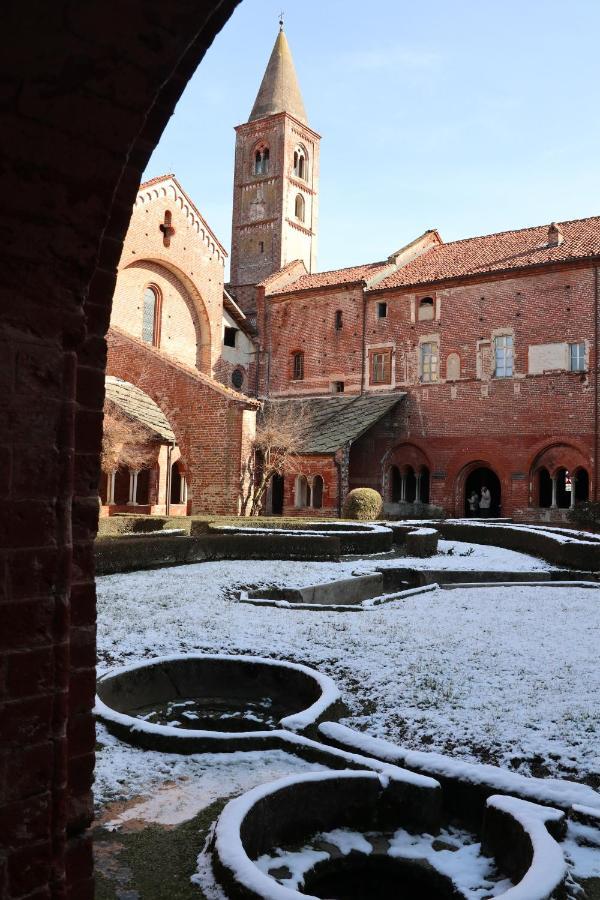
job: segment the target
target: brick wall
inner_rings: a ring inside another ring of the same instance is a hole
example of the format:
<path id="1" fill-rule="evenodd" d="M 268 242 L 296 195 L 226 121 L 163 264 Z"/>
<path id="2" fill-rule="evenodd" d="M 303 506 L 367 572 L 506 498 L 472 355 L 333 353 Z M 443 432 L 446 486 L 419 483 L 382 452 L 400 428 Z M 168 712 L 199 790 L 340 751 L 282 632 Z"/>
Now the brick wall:
<path id="1" fill-rule="evenodd" d="M 528 507 L 537 503 L 536 485 L 532 473 L 546 448 L 555 446 L 556 465 L 583 465 L 589 473 L 591 492 L 598 491 L 596 474 L 597 402 L 595 334 L 596 276 L 592 266 L 561 266 L 520 275 L 450 283 L 434 289 L 366 292 L 365 338 L 362 333 L 363 290 L 357 286 L 267 296 L 262 320 L 264 329 L 263 390 L 273 395 L 319 394 L 329 392 L 332 381 L 344 381 L 346 392 L 358 392 L 365 367 L 365 388 L 370 391 L 401 391 L 407 394 L 391 426 L 386 419 L 357 442 L 351 451 L 350 486 L 369 485 L 385 491 L 388 465 L 408 463 L 415 446 L 430 460 L 431 499 L 452 514 L 463 514 L 465 478 L 475 463 L 491 467 L 501 480 L 503 515 L 528 516 Z M 529 374 L 529 345 L 586 343 L 587 371 L 579 373 L 557 369 Z M 509 378 L 493 378 L 493 337 L 504 332 L 514 335 L 514 375 Z M 420 381 L 419 348 L 422 341 L 436 342 L 439 354 L 439 382 L 426 385 Z M 391 383 L 374 386 L 369 379 L 369 351 L 390 349 L 392 353 Z M 296 349 L 304 352 L 304 380 L 293 381 L 290 358 Z M 419 320 L 419 301 L 427 296 L 433 300 L 433 319 Z M 387 317 L 378 317 L 377 303 L 387 302 Z M 342 312 L 342 328 L 335 329 L 336 309 Z"/>
<path id="2" fill-rule="evenodd" d="M 104 392 L 105 343 L 118 260 L 142 172 L 191 74 L 236 4 L 231 0 L 201 4 L 177 0 L 167 6 L 155 0 L 134 3 L 119 11 L 118 29 L 103 3 L 53 4 L 33 0 L 26 9 L 13 3 L 4 12 L 0 44 L 5 70 L 0 128 L 6 138 L 0 179 L 2 244 L 0 400 L 5 421 L 1 440 L 3 511 L 0 592 L 0 900 L 90 900 L 94 896 L 90 845 L 85 829 L 90 820 L 94 738 L 95 596 L 92 549 L 98 516 L 97 492 Z"/>
<path id="3" fill-rule="evenodd" d="M 186 368 L 163 353 L 113 327 L 108 334 L 107 373 L 131 382 L 146 392 L 159 406 L 168 420 L 175 435 L 188 480 L 188 495 L 191 512 L 234 514 L 238 512 L 239 484 L 243 455 L 247 450 L 249 432 L 252 428 L 255 404 L 238 399 L 238 395 L 191 368 Z"/>
<path id="4" fill-rule="evenodd" d="M 143 290 L 150 284 L 158 288 L 161 300 L 160 347 L 184 363 L 194 365 L 207 374 L 211 374 L 221 352 L 222 340 L 223 275 L 226 252 L 174 178 L 167 177 L 150 182 L 138 192 L 119 265 L 111 322 L 137 337 L 142 337 Z M 162 229 L 166 213 L 170 214 L 170 220 L 174 233 L 168 237 L 168 246 Z"/>

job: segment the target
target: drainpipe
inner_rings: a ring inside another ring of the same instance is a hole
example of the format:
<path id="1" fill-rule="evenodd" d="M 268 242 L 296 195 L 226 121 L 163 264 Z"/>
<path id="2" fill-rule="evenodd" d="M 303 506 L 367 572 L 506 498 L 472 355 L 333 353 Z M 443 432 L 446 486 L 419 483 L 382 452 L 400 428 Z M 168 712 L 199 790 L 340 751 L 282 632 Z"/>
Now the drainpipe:
<path id="1" fill-rule="evenodd" d="M 600 402 L 598 381 L 600 369 L 599 352 L 599 333 L 600 325 L 599 321 L 600 309 L 600 294 L 599 271 L 597 266 L 594 270 L 595 296 L 594 308 L 595 316 L 594 339 L 594 357 L 595 361 L 594 368 L 594 499 L 598 501 L 600 494 L 598 482 L 599 474 L 600 439 L 599 432 L 599 402 Z"/>
<path id="2" fill-rule="evenodd" d="M 165 515 L 169 517 L 170 511 L 170 501 L 172 477 L 171 464 L 172 452 L 176 443 L 172 442 L 167 447 L 167 461 L 166 484 L 165 511 Z"/>
<path id="3" fill-rule="evenodd" d="M 363 300 L 362 330 L 361 365 L 361 389 L 360 391 L 361 395 L 365 393 L 365 385 L 366 363 L 365 359 L 366 355 L 366 322 L 367 300 L 365 290 L 365 282 L 363 282 L 362 290 Z"/>

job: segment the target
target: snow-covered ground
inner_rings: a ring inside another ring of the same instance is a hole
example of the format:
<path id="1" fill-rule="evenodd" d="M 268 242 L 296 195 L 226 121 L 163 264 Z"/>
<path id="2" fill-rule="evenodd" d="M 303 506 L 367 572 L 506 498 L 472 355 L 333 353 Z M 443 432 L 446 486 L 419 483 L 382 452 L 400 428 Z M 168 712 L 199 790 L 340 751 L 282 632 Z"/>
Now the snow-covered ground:
<path id="1" fill-rule="evenodd" d="M 552 585 L 438 590 L 410 597 L 364 614 L 249 607 L 233 599 L 241 586 L 304 585 L 371 570 L 383 562 L 377 559 L 334 563 L 224 561 L 98 578 L 100 669 L 148 657 L 190 650 L 246 652 L 283 658 L 313 666 L 334 677 L 350 709 L 346 724 L 412 748 L 450 753 L 462 759 L 491 761 L 521 771 L 587 780 L 600 772 L 598 740 L 600 733 L 600 669 L 597 662 L 600 593 L 591 587 L 564 588 Z M 195 758 L 173 760 L 160 754 L 146 754 L 100 736 L 98 798 L 140 794 L 150 759 L 155 783 L 181 777 Z M 546 563 L 499 548 L 440 542 L 446 554 L 427 560 L 393 560 L 394 564 L 485 570 L 543 570 Z M 135 777 L 136 764 L 144 770 Z"/>

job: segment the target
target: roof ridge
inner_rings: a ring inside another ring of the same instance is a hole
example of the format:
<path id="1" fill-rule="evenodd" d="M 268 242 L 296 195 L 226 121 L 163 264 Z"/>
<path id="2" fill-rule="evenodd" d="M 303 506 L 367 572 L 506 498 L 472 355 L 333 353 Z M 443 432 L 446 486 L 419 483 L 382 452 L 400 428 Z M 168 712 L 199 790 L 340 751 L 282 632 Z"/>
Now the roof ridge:
<path id="1" fill-rule="evenodd" d="M 442 242 L 439 246 L 430 248 L 434 251 L 460 243 L 510 234 L 517 234 L 542 228 L 547 228 L 551 223 L 551 222 L 514 229 L 508 229 L 482 234 L 474 235 L 449 241 Z M 562 220 L 557 222 L 558 225 L 565 225 L 576 224 L 582 222 L 587 222 L 600 218 L 600 215 L 583 217 L 569 220 Z"/>

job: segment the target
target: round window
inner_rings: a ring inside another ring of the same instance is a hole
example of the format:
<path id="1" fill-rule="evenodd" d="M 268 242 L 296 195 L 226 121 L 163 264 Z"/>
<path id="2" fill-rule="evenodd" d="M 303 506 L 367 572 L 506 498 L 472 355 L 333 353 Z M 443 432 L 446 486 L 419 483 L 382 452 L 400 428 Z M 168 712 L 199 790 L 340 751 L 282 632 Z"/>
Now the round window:
<path id="1" fill-rule="evenodd" d="M 244 374 L 242 370 L 238 368 L 234 370 L 231 376 L 231 382 L 235 389 L 239 390 L 243 386 L 244 380 Z"/>

